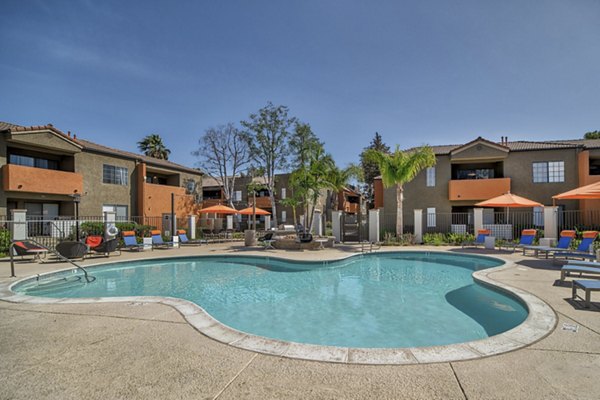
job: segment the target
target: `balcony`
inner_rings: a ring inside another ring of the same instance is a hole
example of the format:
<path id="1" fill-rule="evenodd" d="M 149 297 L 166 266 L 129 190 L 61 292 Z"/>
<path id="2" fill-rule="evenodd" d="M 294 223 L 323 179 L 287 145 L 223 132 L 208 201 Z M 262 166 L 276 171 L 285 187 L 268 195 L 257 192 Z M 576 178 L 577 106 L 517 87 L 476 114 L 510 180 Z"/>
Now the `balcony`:
<path id="1" fill-rule="evenodd" d="M 220 205 L 227 205 L 224 199 L 203 199 L 202 202 L 202 208 L 211 207 L 211 206 Z"/>
<path id="2" fill-rule="evenodd" d="M 358 203 L 355 203 L 345 202 L 343 206 L 342 211 L 346 212 L 347 213 L 354 213 L 354 214 L 359 212 L 360 206 Z"/>
<path id="3" fill-rule="evenodd" d="M 24 166 L 13 164 L 6 164 L 2 168 L 3 187 L 5 191 L 65 195 L 71 195 L 75 193 L 83 194 L 83 176 L 77 173 L 39 168 Z"/>
<path id="4" fill-rule="evenodd" d="M 270 197 L 256 197 L 256 207 L 263 208 L 272 208 L 271 200 Z M 253 199 L 249 199 L 250 204 L 252 200 Z"/>
<path id="5" fill-rule="evenodd" d="M 489 199 L 509 192 L 511 187 L 511 178 L 498 178 L 494 179 L 479 179 L 453 180 L 449 181 L 449 201 L 471 201 L 475 200 L 479 201 Z"/>

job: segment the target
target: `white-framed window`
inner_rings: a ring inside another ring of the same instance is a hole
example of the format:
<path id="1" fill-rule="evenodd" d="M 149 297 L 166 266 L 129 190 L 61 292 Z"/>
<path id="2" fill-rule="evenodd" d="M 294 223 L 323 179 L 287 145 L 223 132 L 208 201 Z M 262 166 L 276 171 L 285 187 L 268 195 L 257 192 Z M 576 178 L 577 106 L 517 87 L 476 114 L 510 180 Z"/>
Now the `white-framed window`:
<path id="1" fill-rule="evenodd" d="M 128 184 L 128 168 L 104 164 L 103 167 L 103 183 L 112 184 L 122 185 L 127 186 Z"/>
<path id="2" fill-rule="evenodd" d="M 106 204 L 102 206 L 102 212 L 114 212 L 116 215 L 116 220 L 120 221 L 127 220 L 128 218 L 128 206 L 126 205 Z"/>
<path id="3" fill-rule="evenodd" d="M 427 227 L 436 227 L 436 209 L 434 208 L 427 208 Z"/>
<path id="4" fill-rule="evenodd" d="M 242 191 L 240 190 L 236 190 L 238 191 L 234 191 L 233 196 L 233 200 L 234 202 L 238 202 L 242 200 Z"/>
<path id="5" fill-rule="evenodd" d="M 281 222 L 286 222 L 286 219 L 287 215 L 286 211 L 282 211 L 281 214 Z"/>
<path id="6" fill-rule="evenodd" d="M 286 199 L 286 188 L 281 188 L 281 199 Z"/>
<path id="7" fill-rule="evenodd" d="M 429 187 L 435 187 L 435 167 L 430 167 L 426 169 L 426 186 Z"/>
<path id="8" fill-rule="evenodd" d="M 533 177 L 533 183 L 545 183 L 564 182 L 565 178 L 564 173 L 564 161 L 552 161 L 550 162 L 536 162 L 532 163 Z"/>

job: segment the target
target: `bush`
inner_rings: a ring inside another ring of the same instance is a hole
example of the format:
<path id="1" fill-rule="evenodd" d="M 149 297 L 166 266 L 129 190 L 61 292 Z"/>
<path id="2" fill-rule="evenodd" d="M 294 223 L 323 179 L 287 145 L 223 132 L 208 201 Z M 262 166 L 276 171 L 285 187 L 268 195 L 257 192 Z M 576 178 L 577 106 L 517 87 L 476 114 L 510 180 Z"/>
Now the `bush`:
<path id="1" fill-rule="evenodd" d="M 143 225 L 137 224 L 133 222 L 116 222 L 115 225 L 119 230 L 119 232 L 128 231 L 135 231 L 137 237 L 150 237 L 150 231 L 156 229 L 156 226 L 147 225 Z M 104 235 L 104 222 L 85 222 L 80 224 L 79 228 L 80 232 L 80 236 L 83 237 L 90 235 Z"/>
<path id="2" fill-rule="evenodd" d="M 2 257 L 8 254 L 8 250 L 11 242 L 10 231 L 7 229 L 0 229 L 0 257 Z"/>
<path id="3" fill-rule="evenodd" d="M 387 231 L 383 233 L 384 239 L 382 245 L 387 246 L 407 246 L 416 244 L 415 237 L 413 234 L 404 234 L 398 237 L 392 232 Z"/>
<path id="4" fill-rule="evenodd" d="M 423 236 L 423 240 L 424 244 L 429 245 L 437 246 L 448 245 L 460 245 L 465 242 L 469 242 L 474 241 L 475 237 L 473 234 L 451 233 L 425 233 Z"/>

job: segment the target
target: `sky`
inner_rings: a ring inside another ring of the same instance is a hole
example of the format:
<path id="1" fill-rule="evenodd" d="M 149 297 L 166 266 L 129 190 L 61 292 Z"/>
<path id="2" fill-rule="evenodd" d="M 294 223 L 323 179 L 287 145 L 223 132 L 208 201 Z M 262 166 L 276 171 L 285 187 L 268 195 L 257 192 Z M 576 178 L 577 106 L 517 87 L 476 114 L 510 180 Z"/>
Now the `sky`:
<path id="1" fill-rule="evenodd" d="M 26 126 L 49 124 L 97 143 L 138 153 L 136 143 L 148 134 L 158 133 L 171 151 L 170 160 L 184 165 L 200 167 L 192 153 L 205 129 L 230 122 L 237 124 L 268 103 L 288 106 L 290 114 L 309 124 L 341 167 L 355 161 L 378 131 L 387 145 L 405 148 L 422 145 L 465 143 L 479 136 L 498 142 L 503 135 L 512 140 L 544 140 L 581 138 L 586 131 L 600 130 L 600 0 L 524 0 L 304 1 L 154 1 L 0 0 L 2 19 L 0 26 L 0 120 Z"/>

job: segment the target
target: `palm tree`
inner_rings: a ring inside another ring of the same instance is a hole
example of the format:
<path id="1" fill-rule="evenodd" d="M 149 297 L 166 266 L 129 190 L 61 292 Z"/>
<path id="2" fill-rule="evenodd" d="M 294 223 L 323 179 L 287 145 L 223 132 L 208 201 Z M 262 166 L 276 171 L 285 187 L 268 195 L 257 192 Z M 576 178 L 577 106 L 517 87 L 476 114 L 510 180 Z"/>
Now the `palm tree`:
<path id="1" fill-rule="evenodd" d="M 345 189 L 349 182 L 353 178 L 362 179 L 363 174 L 360 166 L 353 164 L 351 164 L 343 170 L 334 165 L 329 172 L 328 180 L 331 185 L 331 198 L 333 205 L 333 207 L 336 211 L 338 208 L 338 197 L 341 190 Z"/>
<path id="2" fill-rule="evenodd" d="M 396 231 L 397 237 L 403 234 L 403 185 L 415 178 L 420 171 L 426 168 L 434 166 L 436 162 L 436 158 L 434 152 L 428 145 L 405 152 L 401 151 L 397 145 L 396 150 L 390 154 L 371 149 L 366 152 L 366 157 L 378 164 L 380 170 L 383 185 L 387 188 L 396 185 L 397 210 L 396 227 Z"/>
<path id="3" fill-rule="evenodd" d="M 161 137 L 157 134 L 151 134 L 143 138 L 144 139 L 137 143 L 138 149 L 142 152 L 147 156 L 159 159 L 167 160 L 170 153 L 170 150 L 166 148 L 163 142 Z"/>

